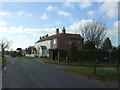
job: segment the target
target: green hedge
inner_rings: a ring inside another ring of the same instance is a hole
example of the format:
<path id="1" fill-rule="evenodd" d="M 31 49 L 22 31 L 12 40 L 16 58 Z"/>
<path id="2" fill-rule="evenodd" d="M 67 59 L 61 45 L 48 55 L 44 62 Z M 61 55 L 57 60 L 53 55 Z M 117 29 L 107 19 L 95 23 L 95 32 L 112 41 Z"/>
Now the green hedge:
<path id="1" fill-rule="evenodd" d="M 77 55 L 75 56 L 78 56 L 78 61 L 79 59 L 79 58 L 83 60 L 94 60 L 95 62 L 96 59 L 100 59 L 101 60 L 105 57 L 107 57 L 109 60 L 109 53 L 107 51 L 103 50 L 79 50 L 77 54 L 76 52 Z M 111 57 L 112 61 L 116 62 L 117 59 L 118 61 L 118 51 L 116 51 L 118 50 L 114 51 L 111 53 Z M 71 51 L 64 51 L 67 53 L 65 53 L 68 58 L 69 56 L 69 59 L 73 59 L 71 57 Z"/>

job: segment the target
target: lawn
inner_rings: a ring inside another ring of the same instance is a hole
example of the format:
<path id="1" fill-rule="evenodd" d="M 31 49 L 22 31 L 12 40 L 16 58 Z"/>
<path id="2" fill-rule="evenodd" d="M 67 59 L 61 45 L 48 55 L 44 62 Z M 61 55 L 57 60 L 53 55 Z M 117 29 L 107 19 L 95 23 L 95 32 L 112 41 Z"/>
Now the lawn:
<path id="1" fill-rule="evenodd" d="M 74 67 L 70 68 L 65 68 L 66 71 L 68 71 L 78 74 L 82 76 L 84 76 L 88 78 L 96 79 L 103 80 L 103 81 L 117 79 L 118 77 L 118 71 L 114 70 L 108 70 L 97 68 L 96 71 L 96 76 L 94 73 L 93 68 L 87 67 Z"/>

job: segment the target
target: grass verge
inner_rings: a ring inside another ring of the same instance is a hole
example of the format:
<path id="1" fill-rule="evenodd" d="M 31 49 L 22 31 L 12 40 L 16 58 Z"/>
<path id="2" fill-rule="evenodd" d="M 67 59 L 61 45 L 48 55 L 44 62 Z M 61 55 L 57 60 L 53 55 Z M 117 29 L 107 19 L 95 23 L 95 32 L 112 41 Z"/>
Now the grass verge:
<path id="1" fill-rule="evenodd" d="M 97 68 L 96 71 L 96 76 L 94 73 L 93 68 L 85 67 L 73 67 L 71 68 L 65 68 L 64 70 L 72 72 L 86 77 L 88 78 L 101 80 L 104 81 L 116 79 L 118 78 L 118 71 L 114 70 L 108 70 Z"/>
<path id="2" fill-rule="evenodd" d="M 38 57 L 31 57 L 21 56 L 23 57 L 18 57 L 16 58 L 25 59 L 34 59 Z"/>
<path id="3" fill-rule="evenodd" d="M 91 61 L 86 62 L 88 61 L 84 62 L 80 63 L 81 62 L 68 61 L 63 61 L 61 62 L 47 62 L 45 63 L 54 64 L 65 65 L 74 66 L 78 66 L 85 67 L 89 67 L 93 66 L 94 62 L 89 62 Z M 98 65 L 96 66 L 103 67 L 116 67 L 116 64 L 103 63 L 99 63 L 95 65 Z"/>

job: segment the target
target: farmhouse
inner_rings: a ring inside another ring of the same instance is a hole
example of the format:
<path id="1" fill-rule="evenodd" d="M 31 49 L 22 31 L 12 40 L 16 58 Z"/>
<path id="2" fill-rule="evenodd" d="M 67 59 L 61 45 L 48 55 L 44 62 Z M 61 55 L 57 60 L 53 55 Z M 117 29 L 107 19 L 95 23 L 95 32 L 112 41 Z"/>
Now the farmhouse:
<path id="1" fill-rule="evenodd" d="M 65 58 L 64 53 L 65 50 L 70 50 L 72 42 L 73 43 L 74 41 L 74 44 L 79 48 L 77 49 L 81 49 L 83 42 L 83 38 L 79 35 L 81 34 L 74 34 L 66 33 L 66 31 L 65 27 L 63 27 L 62 32 L 63 33 L 59 33 L 59 28 L 56 29 L 56 34 L 51 36 L 46 35 L 48 36 L 41 38 L 40 37 L 40 41 L 39 39 L 35 44 L 35 47 L 37 51 L 36 56 L 43 57 L 43 56 L 52 57 L 52 58 L 54 61 L 57 57 L 58 61 L 60 58 Z"/>

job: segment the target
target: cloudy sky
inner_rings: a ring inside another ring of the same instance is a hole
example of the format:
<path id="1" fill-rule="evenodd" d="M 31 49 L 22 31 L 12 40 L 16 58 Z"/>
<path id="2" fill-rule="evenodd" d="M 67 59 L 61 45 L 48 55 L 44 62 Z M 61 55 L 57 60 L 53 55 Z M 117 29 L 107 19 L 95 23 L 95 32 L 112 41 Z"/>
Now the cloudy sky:
<path id="1" fill-rule="evenodd" d="M 11 46 L 11 47 L 14 50 L 18 47 L 24 48 L 34 45 L 34 43 L 38 40 L 40 36 L 43 36 L 47 34 L 51 35 L 55 34 L 55 30 L 57 27 L 60 28 L 61 31 L 62 27 L 66 27 L 66 32 L 73 33 L 80 33 L 80 31 L 79 27 L 83 25 L 85 23 L 92 20 L 96 20 L 106 24 L 107 30 L 107 36 L 111 39 L 113 46 L 118 46 L 118 9 L 117 2 L 0 2 L 0 38 L 5 38 L 10 41 L 12 41 Z"/>

